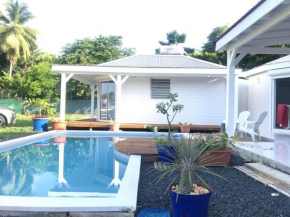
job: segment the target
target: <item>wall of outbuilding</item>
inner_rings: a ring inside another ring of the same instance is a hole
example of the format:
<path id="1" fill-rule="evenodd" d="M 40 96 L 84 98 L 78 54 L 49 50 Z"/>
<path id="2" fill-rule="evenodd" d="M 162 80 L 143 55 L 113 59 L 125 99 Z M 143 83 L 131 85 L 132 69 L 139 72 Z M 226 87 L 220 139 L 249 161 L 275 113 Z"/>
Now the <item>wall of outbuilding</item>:
<path id="1" fill-rule="evenodd" d="M 248 78 L 249 89 L 248 100 L 248 109 L 251 113 L 250 117 L 248 118 L 251 120 L 256 120 L 261 113 L 265 111 L 269 112 L 260 128 L 261 133 L 271 131 L 272 127 L 271 125 L 272 109 L 272 80 L 270 76 L 268 76 L 266 72 L 262 72 L 264 73 L 257 74 L 252 76 Z"/>
<path id="2" fill-rule="evenodd" d="M 171 80 L 171 93 L 178 93 L 179 95 L 177 103 L 184 104 L 184 109 L 182 112 L 177 114 L 173 123 L 175 124 L 179 121 L 184 122 L 188 122 L 199 125 L 220 125 L 225 118 L 226 104 L 226 78 L 218 78 L 215 82 L 207 83 L 213 79 L 193 77 L 166 77 Z M 159 102 L 166 102 L 168 99 L 151 99 L 151 88 L 150 77 L 137 77 L 134 78 L 130 77 L 122 86 L 122 102 L 120 122 L 127 123 L 141 123 L 154 124 L 158 123 L 163 124 L 167 123 L 164 115 L 157 113 L 156 104 Z"/>

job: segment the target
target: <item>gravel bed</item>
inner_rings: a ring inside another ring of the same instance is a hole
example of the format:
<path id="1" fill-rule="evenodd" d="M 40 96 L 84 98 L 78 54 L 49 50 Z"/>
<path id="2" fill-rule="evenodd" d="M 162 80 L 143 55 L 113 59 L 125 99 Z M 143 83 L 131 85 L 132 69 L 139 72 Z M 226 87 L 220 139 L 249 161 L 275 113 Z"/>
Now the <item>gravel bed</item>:
<path id="1" fill-rule="evenodd" d="M 227 179 L 227 182 L 217 177 L 204 174 L 202 174 L 204 178 L 210 186 L 212 186 L 214 191 L 210 200 L 209 215 L 211 217 L 286 217 L 290 217 L 290 198 L 281 194 L 277 197 L 271 196 L 271 193 L 278 192 L 273 189 L 264 185 L 234 168 L 231 166 L 237 166 L 244 165 L 244 160 L 238 156 L 232 155 L 231 163 L 230 167 L 212 167 L 211 170 L 219 174 Z M 160 182 L 157 185 L 154 180 L 155 176 L 149 175 L 147 171 L 153 166 L 153 163 L 146 162 L 142 162 L 138 193 L 137 214 L 144 208 L 152 208 L 169 210 L 172 216 L 171 200 L 168 192 L 164 193 L 170 182 L 170 177 L 166 177 Z"/>

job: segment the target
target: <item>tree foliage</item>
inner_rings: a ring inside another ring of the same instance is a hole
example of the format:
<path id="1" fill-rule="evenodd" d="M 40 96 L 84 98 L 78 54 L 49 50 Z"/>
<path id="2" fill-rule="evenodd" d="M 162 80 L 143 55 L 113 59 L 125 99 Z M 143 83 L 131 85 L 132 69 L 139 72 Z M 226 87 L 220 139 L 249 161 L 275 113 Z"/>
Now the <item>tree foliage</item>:
<path id="1" fill-rule="evenodd" d="M 214 43 L 228 28 L 228 26 L 221 26 L 213 29 L 211 33 L 209 34 L 207 38 L 207 42 L 203 45 L 201 52 L 197 53 L 191 53 L 190 56 L 207 61 L 219 64 L 224 65 L 226 66 L 227 62 L 227 53 L 224 51 L 215 51 L 214 44 Z M 273 54 L 269 55 L 260 54 L 249 54 L 241 60 L 237 66 L 239 68 L 241 68 L 245 71 L 258 66 L 279 58 L 283 56 L 284 55 L 277 55 Z M 281 45 L 283 46 L 278 46 L 281 47 L 289 47 L 286 45 Z"/>
<path id="2" fill-rule="evenodd" d="M 99 64 L 135 54 L 135 48 L 122 48 L 122 36 L 103 36 L 101 35 L 92 39 L 88 38 L 77 40 L 74 42 L 65 46 L 62 51 L 63 53 L 56 61 L 56 63 L 61 64 L 91 65 Z M 67 83 L 68 95 L 67 95 L 68 99 L 90 99 L 90 90 L 89 86 L 81 82 L 72 79 Z"/>
<path id="3" fill-rule="evenodd" d="M 180 43 L 185 43 L 186 39 L 186 35 L 185 33 L 179 34 L 175 29 L 174 31 L 167 33 L 166 32 L 167 37 L 167 41 L 159 41 L 159 44 L 163 46 L 166 45 L 164 46 L 178 45 Z M 184 47 L 184 51 L 185 51 L 187 55 L 187 53 L 194 53 L 196 49 L 188 47 Z M 158 48 L 156 49 L 155 50 L 155 54 L 160 54 L 160 49 Z"/>
<path id="4" fill-rule="evenodd" d="M 159 41 L 160 45 L 172 45 L 181 43 L 185 43 L 186 39 L 186 35 L 185 33 L 181 34 L 179 34 L 175 29 L 174 31 L 167 33 L 166 32 L 167 37 L 167 41 Z"/>
<path id="5" fill-rule="evenodd" d="M 6 72 L 0 79 L 0 87 L 7 89 L 12 89 L 16 97 L 25 99 L 32 98 L 37 98 L 46 99 L 52 101 L 58 100 L 59 86 L 59 77 L 56 73 L 51 70 L 51 64 L 48 62 L 42 62 L 33 66 L 23 75 L 19 73 L 14 74 L 11 78 Z"/>
<path id="6" fill-rule="evenodd" d="M 22 55 L 25 60 L 30 56 L 31 45 L 35 47 L 37 46 L 35 38 L 38 33 L 38 31 L 34 29 L 27 27 L 22 26 L 35 17 L 29 12 L 27 4 L 23 3 L 19 5 L 18 1 L 10 0 L 5 4 L 6 10 L 6 15 L 0 11 L 0 47 L 2 51 L 6 56 L 10 63 L 10 77 L 12 74 L 12 64 L 13 66 Z"/>
<path id="7" fill-rule="evenodd" d="M 57 63 L 64 64 L 72 64 L 89 65 L 93 65 L 102 63 L 118 59 L 123 57 L 128 56 L 135 54 L 135 49 L 131 48 L 122 48 L 122 36 L 100 36 L 93 39 L 88 38 L 77 40 L 73 44 L 68 44 L 62 49 L 63 54 L 57 59 Z"/>

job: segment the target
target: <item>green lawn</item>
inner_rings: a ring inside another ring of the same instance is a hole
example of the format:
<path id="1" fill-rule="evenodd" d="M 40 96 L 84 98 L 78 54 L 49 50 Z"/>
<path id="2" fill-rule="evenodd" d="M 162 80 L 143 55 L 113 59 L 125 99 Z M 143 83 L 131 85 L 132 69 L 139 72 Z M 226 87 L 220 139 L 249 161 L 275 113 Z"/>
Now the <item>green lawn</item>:
<path id="1" fill-rule="evenodd" d="M 10 126 L 4 128 L 0 128 L 0 139 L 16 135 L 21 134 L 29 133 L 33 132 L 32 121 L 32 116 L 28 116 L 20 114 L 17 114 L 17 117 L 16 124 L 12 125 L 8 125 Z M 67 114 L 66 116 L 66 120 L 68 121 L 79 120 L 84 118 L 88 118 L 91 116 L 87 114 Z M 50 119 L 52 120 L 55 118 L 53 117 Z M 56 116 L 54 117 L 59 117 L 57 116 Z"/>

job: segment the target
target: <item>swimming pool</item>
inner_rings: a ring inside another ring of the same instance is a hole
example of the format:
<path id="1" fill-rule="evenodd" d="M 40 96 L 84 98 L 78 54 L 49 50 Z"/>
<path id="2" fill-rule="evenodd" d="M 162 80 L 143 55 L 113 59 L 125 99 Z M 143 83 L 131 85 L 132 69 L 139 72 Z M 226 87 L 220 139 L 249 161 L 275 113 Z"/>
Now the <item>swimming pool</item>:
<path id="1" fill-rule="evenodd" d="M 92 132 L 86 131 L 51 131 L 48 132 L 21 138 L 0 143 L 0 210 L 52 212 L 68 212 L 107 211 L 132 212 L 136 211 L 137 195 L 141 161 L 141 156 L 136 155 L 128 156 L 122 154 L 115 151 L 114 146 L 116 141 L 134 137 L 153 137 L 157 135 L 153 133 L 133 132 L 100 132 L 96 131 Z"/>

